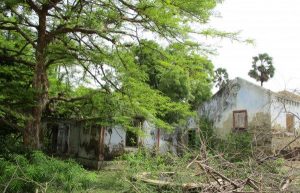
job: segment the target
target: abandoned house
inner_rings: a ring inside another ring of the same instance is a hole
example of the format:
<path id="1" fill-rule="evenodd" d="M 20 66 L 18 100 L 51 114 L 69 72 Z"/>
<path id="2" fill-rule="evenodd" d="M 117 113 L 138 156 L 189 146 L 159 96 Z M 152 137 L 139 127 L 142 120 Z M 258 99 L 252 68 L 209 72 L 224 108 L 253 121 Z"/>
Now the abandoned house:
<path id="1" fill-rule="evenodd" d="M 84 165 L 93 168 L 100 168 L 104 160 L 110 160 L 126 151 L 133 151 L 139 147 L 143 147 L 161 152 L 173 152 L 178 153 L 180 144 L 188 142 L 189 135 L 183 134 L 181 129 L 177 128 L 172 133 L 168 133 L 161 129 L 155 128 L 153 124 L 143 120 L 136 120 L 134 124 L 137 127 L 141 129 L 141 135 L 138 135 L 132 132 L 126 130 L 120 126 L 116 126 L 109 128 L 105 128 L 95 124 L 87 123 L 83 121 L 68 120 L 62 119 L 50 119 L 42 121 L 44 129 L 47 133 L 46 135 L 49 141 L 50 147 L 49 152 L 63 156 L 73 157 Z M 187 122 L 188 131 L 195 131 L 197 127 L 193 119 L 192 119 Z"/>
<path id="2" fill-rule="evenodd" d="M 253 134 L 253 142 L 258 146 L 267 150 L 275 151 L 283 147 L 288 142 L 297 136 L 300 130 L 300 126 L 298 116 L 300 112 L 300 96 L 287 91 L 274 92 L 259 86 L 240 78 L 236 78 L 220 89 L 212 98 L 199 108 L 199 114 L 206 117 L 212 121 L 214 125 L 214 130 L 218 137 L 222 138 L 226 138 L 226 135 L 233 131 L 239 131 L 241 132 L 246 130 Z M 293 146 L 300 146 L 300 143 L 293 143 Z"/>

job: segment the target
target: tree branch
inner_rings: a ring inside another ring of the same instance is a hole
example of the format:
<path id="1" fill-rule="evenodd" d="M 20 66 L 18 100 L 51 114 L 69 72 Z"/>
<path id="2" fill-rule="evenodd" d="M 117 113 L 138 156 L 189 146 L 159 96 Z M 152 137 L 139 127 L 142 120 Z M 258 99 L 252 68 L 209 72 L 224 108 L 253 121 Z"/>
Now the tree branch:
<path id="1" fill-rule="evenodd" d="M 15 31 L 18 33 L 27 41 L 35 48 L 36 48 L 36 45 L 33 40 L 30 39 L 25 32 L 22 31 L 17 25 L 11 26 L 1 26 L 0 24 L 0 30 Z"/>
<path id="2" fill-rule="evenodd" d="M 32 0 L 26 0 L 27 3 L 35 12 L 39 14 L 41 10 L 40 9 Z"/>
<path id="3" fill-rule="evenodd" d="M 62 1 L 63 0 L 49 0 L 49 3 L 44 5 L 43 6 L 44 9 L 49 10 L 56 6 L 58 3 Z"/>
<path id="4" fill-rule="evenodd" d="M 55 37 L 62 34 L 73 33 L 77 33 L 77 32 L 85 34 L 95 34 L 99 36 L 104 39 L 113 43 L 115 43 L 115 40 L 104 35 L 103 32 L 96 30 L 92 29 L 88 29 L 77 26 L 73 28 L 63 27 L 59 27 L 55 30 L 49 33 L 47 39 L 48 42 L 54 41 L 52 40 L 56 38 Z"/>
<path id="5" fill-rule="evenodd" d="M 14 57 L 8 56 L 4 56 L 0 55 L 0 64 L 4 64 L 6 62 L 12 62 L 21 63 L 25 65 L 30 67 L 34 67 L 35 64 L 31 62 L 21 59 Z"/>

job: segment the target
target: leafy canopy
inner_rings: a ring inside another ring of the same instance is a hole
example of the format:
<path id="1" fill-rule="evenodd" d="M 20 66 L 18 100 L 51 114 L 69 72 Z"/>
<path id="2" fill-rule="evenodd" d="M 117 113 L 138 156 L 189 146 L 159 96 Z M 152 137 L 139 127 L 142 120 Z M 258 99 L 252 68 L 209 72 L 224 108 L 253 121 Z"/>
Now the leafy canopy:
<path id="1" fill-rule="evenodd" d="M 215 86 L 219 88 L 219 89 L 225 86 L 229 81 L 229 79 L 227 71 L 225 68 L 217 68 L 214 72 L 214 80 Z"/>
<path id="2" fill-rule="evenodd" d="M 195 23 L 204 23 L 208 22 L 212 9 L 217 5 L 217 0 L 190 0 L 184 2 L 180 0 L 144 0 L 140 1 L 114 0 L 94 0 L 90 1 L 74 0 L 67 1 L 61 0 L 13 0 L 5 0 L 0 2 L 0 50 L 1 66 L 10 65 L 10 73 L 15 68 L 19 70 L 22 64 L 30 76 L 24 77 L 24 81 L 29 83 L 29 90 L 34 90 L 33 94 L 28 94 L 29 99 L 24 104 L 34 103 L 31 109 L 23 111 L 30 122 L 28 132 L 36 142 L 34 146 L 39 147 L 38 139 L 41 117 L 59 117 L 83 119 L 87 120 L 94 119 L 104 125 L 119 124 L 130 125 L 132 117 L 141 116 L 152 121 L 160 127 L 165 128 L 170 128 L 191 114 L 191 106 L 195 107 L 210 95 L 210 86 L 212 74 L 212 63 L 204 57 L 200 56 L 198 51 L 199 45 L 188 42 L 189 33 L 195 31 L 190 27 Z M 162 48 L 153 42 L 139 43 L 145 37 L 152 38 L 156 40 L 163 39 L 168 41 L 170 45 L 166 48 Z M 204 30 L 196 33 L 207 35 L 215 35 L 219 32 L 212 30 Z M 18 84 L 23 82 L 22 77 L 16 77 Z M 81 84 L 75 84 L 73 79 L 80 79 Z M 8 35 L 13 35 L 12 39 L 4 38 Z M 17 96 L 6 96 L 14 100 Z M 87 86 L 89 82 L 93 84 L 92 88 Z M 81 75 L 75 74 L 78 69 Z"/>
<path id="3" fill-rule="evenodd" d="M 273 65 L 273 59 L 266 53 L 262 54 L 258 54 L 260 55 L 253 57 L 252 68 L 249 72 L 248 75 L 256 80 L 261 82 L 261 86 L 263 86 L 263 82 L 265 82 L 267 81 L 274 76 L 275 70 L 274 66 Z"/>

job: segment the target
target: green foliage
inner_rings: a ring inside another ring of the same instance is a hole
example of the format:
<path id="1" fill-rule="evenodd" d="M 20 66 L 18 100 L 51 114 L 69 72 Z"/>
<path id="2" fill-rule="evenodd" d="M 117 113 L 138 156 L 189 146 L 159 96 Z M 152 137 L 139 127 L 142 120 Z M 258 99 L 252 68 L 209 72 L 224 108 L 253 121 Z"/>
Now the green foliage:
<path id="1" fill-rule="evenodd" d="M 234 161 L 241 161 L 246 160 L 250 157 L 252 156 L 253 150 L 252 144 L 253 140 L 252 134 L 247 131 L 233 131 L 229 134 L 223 139 L 217 136 L 217 135 L 214 131 L 213 124 L 209 119 L 205 118 L 201 118 L 199 122 L 200 124 L 200 134 L 201 138 L 200 139 L 204 141 L 207 146 L 209 151 L 222 153 L 227 160 Z"/>
<path id="2" fill-rule="evenodd" d="M 71 118 L 93 120 L 104 126 L 115 124 L 121 124 L 125 127 L 130 127 L 132 118 L 140 116 L 151 121 L 160 128 L 171 129 L 183 122 L 201 102 L 210 96 L 210 92 L 213 66 L 207 58 L 199 55 L 200 45 L 186 42 L 190 33 L 194 31 L 191 24 L 208 22 L 212 10 L 219 1 L 213 0 L 190 0 L 184 3 L 178 0 L 172 1 L 166 0 L 120 1 L 37 1 L 5 0 L 0 3 L 0 60 L 0 64 L 13 62 L 13 66 L 17 68 L 21 65 L 27 66 L 30 76 L 25 78 L 29 84 L 28 88 L 32 89 L 34 94 L 23 92 L 30 100 L 22 103 L 32 107 L 25 110 L 28 120 L 19 122 L 29 122 L 24 133 L 33 134 L 26 139 L 32 138 L 32 145 L 36 149 L 41 143 L 34 133 L 39 133 L 41 117 Z M 143 53 L 139 53 L 141 60 L 138 65 L 135 59 L 136 54 L 130 47 L 134 44 L 136 49 L 141 49 L 135 45 L 141 41 L 141 32 L 149 33 L 153 37 L 162 38 L 169 41 L 170 45 L 164 49 L 152 42 L 153 50 L 142 47 Z M 0 106 L 0 117 L 6 112 Z M 18 96 L 8 96 L 12 102 Z M 88 87 L 87 82 L 96 82 L 92 86 Z M 162 51 L 166 57 L 156 53 Z M 81 73 L 75 73 L 77 69 L 81 69 Z M 179 45 L 178 40 L 185 43 Z M 77 83 L 74 79 L 81 79 Z"/>
<path id="3" fill-rule="evenodd" d="M 252 136 L 249 132 L 245 131 L 236 131 L 238 132 L 233 132 L 228 135 L 226 139 L 222 140 L 216 140 L 215 144 L 217 149 L 217 151 L 222 152 L 227 159 L 231 161 L 239 161 L 246 160 L 250 157 L 251 157 L 253 152 L 252 145 L 252 140 L 253 142 Z"/>
<path id="4" fill-rule="evenodd" d="M 154 42 L 142 40 L 140 46 L 134 46 L 131 53 L 126 50 L 119 50 L 118 54 L 126 64 L 126 68 L 116 57 L 113 63 L 115 69 L 110 72 L 106 72 L 106 76 L 102 79 L 114 83 L 113 86 L 110 82 L 105 89 L 88 88 L 83 85 L 75 87 L 67 81 L 62 81 L 63 78 L 57 78 L 57 70 L 53 70 L 53 75 L 49 73 L 50 83 L 51 86 L 49 92 L 50 96 L 55 98 L 50 106 L 51 113 L 48 116 L 71 118 L 81 117 L 81 119 L 92 119 L 104 126 L 108 126 L 119 124 L 131 130 L 132 124 L 132 119 L 136 117 L 142 117 L 150 121 L 160 128 L 171 129 L 179 125 L 184 125 L 188 117 L 193 115 L 193 109 L 210 96 L 211 81 L 211 77 L 213 66 L 209 60 L 200 56 L 192 51 L 193 49 L 188 46 L 176 44 L 172 44 L 168 48 L 164 49 Z M 58 76 L 64 76 L 64 73 L 58 73 Z M 65 100 L 71 97 L 71 100 Z"/>
<path id="5" fill-rule="evenodd" d="M 0 183 L 2 187 L 1 190 L 4 186 L 8 185 L 7 192 L 34 192 L 36 188 L 45 191 L 46 187 L 50 190 L 62 190 L 65 192 L 72 192 L 76 190 L 85 190 L 94 187 L 97 178 L 96 174 L 92 172 L 88 172 L 75 162 L 71 160 L 67 160 L 63 161 L 52 158 L 47 156 L 40 152 L 34 152 L 26 157 L 22 155 L 16 155 L 13 161 L 8 161 L 0 158 Z"/>
<path id="6" fill-rule="evenodd" d="M 253 78 L 257 81 L 260 81 L 261 85 L 262 86 L 263 86 L 263 82 L 265 82 L 267 81 L 274 76 L 275 70 L 274 66 L 273 65 L 272 57 L 271 57 L 266 53 L 262 54 L 258 54 L 260 55 L 253 57 L 252 68 L 249 72 L 248 75 Z"/>
<path id="7" fill-rule="evenodd" d="M 205 57 L 200 56 L 195 45 L 191 43 L 187 42 L 183 44 L 176 43 L 170 44 L 166 49 L 162 48 L 154 42 L 144 40 L 140 42 L 140 46 L 134 48 L 135 57 L 137 63 L 144 72 L 148 75 L 147 82 L 151 87 L 159 90 L 164 94 L 171 98 L 174 101 L 184 101 L 190 104 L 192 109 L 195 109 L 212 94 L 210 91 L 212 82 L 213 66 L 210 60 Z"/>
<path id="8" fill-rule="evenodd" d="M 201 139 L 204 143 L 205 142 L 208 147 L 213 148 L 213 145 L 214 147 L 216 137 L 213 128 L 213 122 L 209 120 L 210 119 L 204 117 L 200 117 L 199 122 L 200 133 Z"/>
<path id="9" fill-rule="evenodd" d="M 16 54 L 16 50 L 22 50 L 26 55 L 18 58 L 17 60 L 24 61 L 32 56 L 30 52 L 30 46 L 24 46 L 25 42 L 24 40 L 18 36 L 16 32 L 4 32 L 0 31 L 0 136 L 2 135 L 19 132 L 21 130 L 28 118 L 25 114 L 34 103 L 33 98 L 35 91 L 31 89 L 31 81 L 33 73 L 31 67 L 27 64 L 22 64 L 10 59 Z M 10 3 L 14 3 L 17 1 L 13 1 Z"/>
<path id="10" fill-rule="evenodd" d="M 219 89 L 225 86 L 229 81 L 227 70 L 223 68 L 219 68 L 215 70 L 214 73 L 214 80 L 215 86 L 219 88 Z"/>

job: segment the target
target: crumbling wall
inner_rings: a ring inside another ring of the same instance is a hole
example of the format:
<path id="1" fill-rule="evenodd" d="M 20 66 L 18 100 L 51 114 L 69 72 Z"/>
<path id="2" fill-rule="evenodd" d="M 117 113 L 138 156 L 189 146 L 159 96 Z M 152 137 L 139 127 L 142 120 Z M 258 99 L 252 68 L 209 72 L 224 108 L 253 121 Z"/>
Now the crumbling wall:
<path id="1" fill-rule="evenodd" d="M 269 152 L 271 148 L 271 140 L 272 136 L 271 129 L 271 111 L 270 113 L 271 105 L 271 99 L 272 93 L 271 91 L 257 85 L 250 83 L 246 81 L 239 81 L 241 88 L 239 91 L 237 99 L 237 107 L 236 105 L 237 110 L 244 109 L 247 111 L 248 121 L 248 131 L 252 134 L 253 138 L 253 144 L 257 147 L 266 151 Z"/>
<path id="2" fill-rule="evenodd" d="M 124 129 L 120 126 L 116 126 L 114 127 L 105 129 L 104 140 L 105 150 L 105 154 L 104 156 L 106 160 L 111 159 L 124 153 L 125 147 L 126 133 Z"/>
<path id="3" fill-rule="evenodd" d="M 218 91 L 212 98 L 212 99 L 205 103 L 200 107 L 198 112 L 200 116 L 204 116 L 210 120 L 214 123 L 215 132 L 219 137 L 224 138 L 231 132 L 232 128 L 232 112 L 235 108 L 236 110 L 237 100 L 237 95 L 240 89 L 240 85 L 237 80 L 237 79 L 230 81 L 227 85 Z"/>
<path id="4" fill-rule="evenodd" d="M 167 152 L 172 152 L 176 153 L 177 139 L 177 129 L 168 132 L 162 129 L 160 129 L 156 128 L 154 124 L 153 124 L 148 121 L 144 121 L 142 127 L 144 134 L 144 135 L 140 137 L 140 144 L 144 147 L 150 149 L 155 149 L 162 153 Z"/>
<path id="5" fill-rule="evenodd" d="M 270 113 L 271 103 L 271 91 L 263 88 L 240 78 L 236 78 L 214 95 L 212 99 L 208 102 L 203 105 L 200 111 L 200 115 L 208 117 L 214 124 L 215 129 L 215 133 L 221 138 L 225 138 L 229 133 L 233 131 L 233 111 L 245 111 L 247 116 L 245 125 L 247 125 L 245 129 L 253 135 L 253 140 L 255 145 L 265 148 L 270 149 L 271 145 L 271 117 Z"/>
<path id="6" fill-rule="evenodd" d="M 91 159 L 98 160 L 99 150 L 99 136 L 100 126 L 88 124 L 84 124 L 84 123 L 80 125 L 79 136 L 80 134 L 79 143 L 78 156 L 81 158 L 87 159 Z"/>
<path id="7" fill-rule="evenodd" d="M 300 115 L 300 103 L 296 100 L 287 99 L 275 93 L 272 96 L 271 116 L 272 130 L 272 149 L 274 152 L 283 148 L 288 142 L 293 140 L 293 139 L 299 135 L 300 131 L 300 121 L 296 115 Z M 292 130 L 287 129 L 287 114 L 289 113 L 294 114 L 294 126 Z M 289 148 L 293 148 L 300 147 L 300 141 L 298 140 L 291 144 Z"/>
<path id="8" fill-rule="evenodd" d="M 78 129 L 76 122 L 69 120 L 44 119 L 42 122 L 42 127 L 44 140 L 43 140 L 45 144 L 44 145 L 45 149 L 50 153 L 58 154 L 62 154 L 70 156 L 76 156 L 78 151 L 79 136 Z"/>

